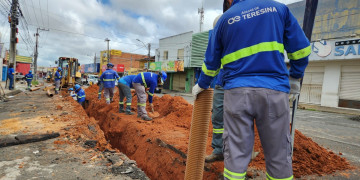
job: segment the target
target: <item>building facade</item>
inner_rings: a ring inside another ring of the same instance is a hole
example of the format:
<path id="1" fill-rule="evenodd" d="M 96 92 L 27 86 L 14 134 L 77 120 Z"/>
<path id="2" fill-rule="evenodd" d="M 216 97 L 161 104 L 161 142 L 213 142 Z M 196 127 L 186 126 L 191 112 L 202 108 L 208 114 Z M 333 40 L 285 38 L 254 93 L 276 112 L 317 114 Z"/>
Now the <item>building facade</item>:
<path id="1" fill-rule="evenodd" d="M 312 52 L 309 58 L 309 64 L 305 72 L 300 98 L 300 103 L 312 104 L 330 107 L 339 107 L 356 108 L 360 109 L 360 20 L 360 0 L 328 0 L 326 1 L 319 1 L 311 42 Z M 305 0 L 288 6 L 301 25 L 302 25 L 305 7 Z"/>
<path id="2" fill-rule="evenodd" d="M 155 70 L 162 70 L 168 72 L 168 79 L 164 84 L 164 88 L 167 89 L 183 92 L 189 92 L 191 88 L 191 82 L 193 70 L 190 65 L 191 49 L 192 36 L 193 32 L 191 31 L 185 33 L 163 38 L 159 40 L 159 47 L 156 51 L 155 62 L 154 66 L 150 65 L 150 69 Z M 154 67 L 155 69 L 151 68 Z"/>

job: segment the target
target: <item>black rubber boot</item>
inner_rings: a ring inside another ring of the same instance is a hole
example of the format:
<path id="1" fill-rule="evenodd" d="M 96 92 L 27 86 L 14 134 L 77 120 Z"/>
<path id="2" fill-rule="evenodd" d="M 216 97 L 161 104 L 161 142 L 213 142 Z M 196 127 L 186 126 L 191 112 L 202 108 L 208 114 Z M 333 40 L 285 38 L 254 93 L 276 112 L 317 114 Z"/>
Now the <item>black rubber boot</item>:
<path id="1" fill-rule="evenodd" d="M 129 115 L 133 115 L 135 113 L 131 112 L 131 106 L 127 106 L 126 109 L 125 114 Z"/>
<path id="2" fill-rule="evenodd" d="M 123 104 L 119 104 L 119 113 L 124 113 L 125 112 L 124 107 L 124 105 Z"/>

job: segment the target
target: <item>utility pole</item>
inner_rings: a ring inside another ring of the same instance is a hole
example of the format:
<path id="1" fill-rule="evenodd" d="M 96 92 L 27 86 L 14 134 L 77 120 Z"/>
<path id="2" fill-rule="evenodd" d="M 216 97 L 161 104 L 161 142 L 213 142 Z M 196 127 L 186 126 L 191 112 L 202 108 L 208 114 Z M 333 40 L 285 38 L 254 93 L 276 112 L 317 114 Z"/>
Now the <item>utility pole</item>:
<path id="1" fill-rule="evenodd" d="M 110 56 L 109 47 L 109 43 L 110 39 L 106 38 L 105 40 L 107 43 L 107 62 L 110 63 Z"/>
<path id="2" fill-rule="evenodd" d="M 18 15 L 17 11 L 19 4 L 18 5 L 18 0 L 12 0 L 12 3 L 10 13 L 9 21 L 11 30 L 10 37 L 10 49 L 9 60 L 8 65 L 13 64 L 14 71 L 16 72 L 16 45 L 18 41 L 17 37 L 18 29 L 17 31 L 17 26 L 19 22 L 18 19 Z M 15 76 L 13 79 L 12 85 L 13 83 L 13 88 L 15 88 L 15 78 L 16 80 Z"/>
<path id="3" fill-rule="evenodd" d="M 47 28 L 47 30 L 43 28 L 37 28 L 37 30 L 36 34 L 33 35 L 36 37 L 35 53 L 34 56 L 34 73 L 35 77 L 34 75 L 35 80 L 37 80 L 37 66 L 38 50 L 38 44 L 39 30 L 45 31 L 49 31 Z"/>
<path id="4" fill-rule="evenodd" d="M 198 14 L 200 14 L 200 23 L 199 32 L 202 32 L 202 28 L 204 19 L 204 13 L 203 2 L 202 0 L 202 4 L 201 8 L 198 8 Z"/>
<path id="5" fill-rule="evenodd" d="M 97 71 L 96 60 L 96 54 L 95 52 L 94 61 L 94 73 L 98 72 Z"/>
<path id="6" fill-rule="evenodd" d="M 148 59 L 147 66 L 147 70 L 149 70 L 150 54 L 151 46 L 150 42 L 149 44 L 148 42 Z"/>

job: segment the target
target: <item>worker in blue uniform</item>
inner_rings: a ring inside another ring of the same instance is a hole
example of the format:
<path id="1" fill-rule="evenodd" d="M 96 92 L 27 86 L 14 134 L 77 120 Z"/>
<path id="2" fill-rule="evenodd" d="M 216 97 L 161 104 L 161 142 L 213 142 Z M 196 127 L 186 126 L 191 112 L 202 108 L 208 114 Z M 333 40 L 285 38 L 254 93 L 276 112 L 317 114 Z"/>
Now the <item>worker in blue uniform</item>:
<path id="1" fill-rule="evenodd" d="M 81 88 L 79 84 L 77 84 L 74 86 L 77 99 L 77 102 L 84 107 L 85 97 L 86 99 L 85 91 Z"/>
<path id="2" fill-rule="evenodd" d="M 153 97 L 155 89 L 159 83 L 164 84 L 162 83 L 166 80 L 167 76 L 166 72 L 162 71 L 157 74 L 156 73 L 148 72 L 142 72 L 135 76 L 132 83 L 137 95 L 138 100 L 137 107 L 138 117 L 141 117 L 142 121 L 143 120 L 149 121 L 153 119 L 147 115 L 146 106 L 146 92 L 148 95 L 148 99 L 152 112 L 154 112 L 153 101 Z M 148 87 L 149 89 L 147 92 L 145 91 Z"/>
<path id="3" fill-rule="evenodd" d="M 58 67 L 56 72 L 55 75 L 54 79 L 55 81 L 55 94 L 58 94 L 59 93 L 62 76 L 61 74 L 62 68 L 60 67 Z"/>
<path id="4" fill-rule="evenodd" d="M 115 82 L 116 81 L 119 79 L 119 74 L 118 76 L 117 72 L 112 69 L 115 66 L 111 63 L 108 63 L 107 66 L 107 70 L 101 74 L 100 79 L 102 82 L 104 86 L 104 95 L 106 99 L 106 103 L 109 104 L 113 101 L 114 92 Z"/>
<path id="5" fill-rule="evenodd" d="M 265 157 L 267 179 L 293 179 L 289 117 L 289 93 L 298 95 L 300 90 L 300 80 L 303 76 L 311 50 L 309 41 L 286 5 L 272 0 L 224 0 L 231 6 L 220 18 L 213 31 L 207 49 L 212 55 L 205 58 L 198 84 L 193 87 L 193 94 L 195 95 L 208 88 L 212 80 L 223 66 L 223 86 L 225 90 L 224 99 L 224 132 L 223 136 L 224 144 L 224 179 L 245 179 L 247 168 L 250 161 L 254 142 L 254 119 L 258 130 Z M 285 49 L 291 65 L 289 71 L 287 68 L 284 59 Z"/>
<path id="6" fill-rule="evenodd" d="M 103 91 L 104 86 L 103 82 L 99 79 L 98 80 L 98 84 L 99 88 L 98 93 L 98 99 L 101 99 L 102 89 Z"/>
<path id="7" fill-rule="evenodd" d="M 25 76 L 27 83 L 27 89 L 29 90 L 31 86 L 31 83 L 33 79 L 33 75 L 31 69 L 28 74 L 25 75 Z"/>
<path id="8" fill-rule="evenodd" d="M 127 75 L 129 76 L 125 76 L 119 79 L 118 83 L 119 93 L 119 113 L 124 113 L 128 115 L 130 115 L 134 114 L 131 110 L 132 96 L 130 87 L 131 88 L 133 87 L 132 82 L 136 75 Z M 124 103 L 123 101 L 126 96 L 126 110 L 124 110 Z"/>
<path id="9" fill-rule="evenodd" d="M 13 66 L 13 64 L 10 64 L 9 67 L 8 72 L 9 86 L 9 90 L 13 90 L 14 88 L 14 78 L 15 72 Z"/>

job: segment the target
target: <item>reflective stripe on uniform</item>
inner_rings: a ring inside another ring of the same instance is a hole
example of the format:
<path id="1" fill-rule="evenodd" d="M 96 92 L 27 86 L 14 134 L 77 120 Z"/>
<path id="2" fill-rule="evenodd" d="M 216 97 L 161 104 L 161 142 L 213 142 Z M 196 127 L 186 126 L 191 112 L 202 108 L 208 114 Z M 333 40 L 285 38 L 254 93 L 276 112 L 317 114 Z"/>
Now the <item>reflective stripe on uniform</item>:
<path id="1" fill-rule="evenodd" d="M 79 98 L 83 98 L 84 97 L 85 99 L 85 95 L 81 96 L 76 96 Z"/>
<path id="2" fill-rule="evenodd" d="M 25 78 L 28 79 L 33 79 L 31 78 Z"/>
<path id="3" fill-rule="evenodd" d="M 309 46 L 307 47 L 292 53 L 287 53 L 288 58 L 291 60 L 298 60 L 308 56 L 309 54 L 310 56 L 311 51 L 311 47 Z"/>
<path id="4" fill-rule="evenodd" d="M 145 88 L 147 88 L 147 86 L 144 75 L 145 74 L 141 73 L 142 80 Z"/>
<path id="5" fill-rule="evenodd" d="M 213 133 L 218 134 L 222 134 L 224 131 L 223 127 L 222 129 L 213 129 Z"/>
<path id="6" fill-rule="evenodd" d="M 214 77 L 219 73 L 220 69 L 220 68 L 216 70 L 208 70 L 205 64 L 206 63 L 203 63 L 202 67 L 202 71 L 205 72 L 203 73 L 209 76 Z"/>
<path id="7" fill-rule="evenodd" d="M 110 98 L 106 98 L 106 101 L 110 101 Z"/>
<path id="8" fill-rule="evenodd" d="M 224 169 L 224 177 L 228 178 L 230 180 L 244 180 L 245 178 L 246 172 L 242 173 L 238 173 L 232 172 L 225 168 Z"/>
<path id="9" fill-rule="evenodd" d="M 146 106 L 146 103 L 140 103 L 136 104 L 139 106 Z"/>
<path id="10" fill-rule="evenodd" d="M 59 89 L 57 88 L 54 89 L 57 91 L 59 91 Z"/>
<path id="11" fill-rule="evenodd" d="M 115 79 L 103 79 L 103 81 L 115 81 Z"/>
<path id="12" fill-rule="evenodd" d="M 126 105 L 131 105 L 131 103 L 126 103 Z"/>
<path id="13" fill-rule="evenodd" d="M 279 51 L 280 53 L 284 53 L 284 45 L 281 43 L 276 42 L 278 41 L 274 41 L 270 42 L 263 42 L 249 47 L 243 48 L 232 53 L 225 55 L 221 60 L 221 62 L 223 66 L 227 64 L 238 60 L 261 52 L 274 51 Z"/>
<path id="14" fill-rule="evenodd" d="M 120 105 L 123 105 L 125 103 L 123 102 L 119 102 Z"/>
<path id="15" fill-rule="evenodd" d="M 153 94 L 149 92 L 146 92 L 151 96 L 153 96 Z"/>
<path id="16" fill-rule="evenodd" d="M 98 92 L 99 95 L 101 95 L 101 92 Z"/>
<path id="17" fill-rule="evenodd" d="M 266 174 L 266 179 L 269 180 L 292 180 L 293 178 L 293 176 L 292 176 L 288 178 L 284 178 L 280 179 L 271 177 L 267 172 Z"/>

